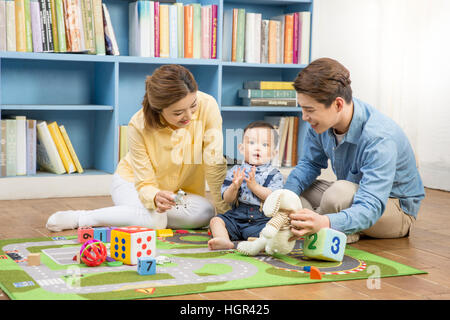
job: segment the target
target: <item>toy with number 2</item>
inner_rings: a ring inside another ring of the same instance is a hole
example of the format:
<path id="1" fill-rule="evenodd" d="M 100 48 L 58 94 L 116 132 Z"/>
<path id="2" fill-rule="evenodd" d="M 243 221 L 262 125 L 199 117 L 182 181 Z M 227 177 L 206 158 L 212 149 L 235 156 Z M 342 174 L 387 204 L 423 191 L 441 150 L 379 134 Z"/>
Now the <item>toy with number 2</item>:
<path id="1" fill-rule="evenodd" d="M 314 234 L 306 236 L 305 237 L 303 248 L 303 252 L 305 256 L 310 258 L 329 261 L 338 261 L 338 262 L 343 260 L 347 237 L 344 233 L 328 228 L 322 228 L 320 231 Z"/>
<path id="2" fill-rule="evenodd" d="M 98 266 L 106 260 L 107 252 L 107 248 L 102 242 L 98 240 L 92 239 L 84 243 L 80 250 L 80 257 L 81 261 L 85 263 L 87 266 L 92 267 Z"/>

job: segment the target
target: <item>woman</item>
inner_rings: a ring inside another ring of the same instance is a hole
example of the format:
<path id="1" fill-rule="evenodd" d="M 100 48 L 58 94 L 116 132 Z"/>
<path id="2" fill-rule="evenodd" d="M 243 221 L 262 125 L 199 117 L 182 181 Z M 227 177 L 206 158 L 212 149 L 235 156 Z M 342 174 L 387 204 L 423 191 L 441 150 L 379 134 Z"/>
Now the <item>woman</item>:
<path id="1" fill-rule="evenodd" d="M 221 198 L 220 188 L 226 174 L 226 163 L 223 156 L 222 118 L 217 103 L 213 97 L 198 90 L 197 83 L 189 70 L 179 65 L 164 65 L 155 70 L 153 74 L 146 79 L 146 90 L 141 109 L 131 118 L 128 128 L 128 138 L 129 152 L 120 162 L 113 177 L 111 192 L 114 207 L 86 211 L 82 210 L 58 212 L 49 217 L 46 227 L 53 231 L 89 226 L 118 226 L 137 225 L 155 229 L 174 228 L 198 228 L 208 225 L 210 220 L 215 214 L 213 206 L 205 198 L 205 178 L 209 186 L 212 197 L 218 212 L 225 212 L 229 208 Z M 186 192 L 183 205 L 175 205 L 174 195 L 180 189 Z"/>

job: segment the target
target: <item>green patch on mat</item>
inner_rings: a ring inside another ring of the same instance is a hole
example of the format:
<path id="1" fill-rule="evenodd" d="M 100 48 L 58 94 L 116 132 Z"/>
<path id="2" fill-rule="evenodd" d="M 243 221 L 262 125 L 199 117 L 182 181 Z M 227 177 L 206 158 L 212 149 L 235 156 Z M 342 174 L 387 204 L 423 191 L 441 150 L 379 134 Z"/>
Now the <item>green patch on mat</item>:
<path id="1" fill-rule="evenodd" d="M 81 246 L 74 237 L 21 239 L 12 239 L 0 240 L 0 288 L 12 299 L 46 299 L 50 300 L 63 299 L 132 299 L 180 295 L 216 291 L 234 290 L 250 288 L 345 280 L 400 276 L 426 273 L 412 267 L 348 246 L 342 262 L 332 262 L 309 259 L 303 255 L 302 246 L 300 241 L 289 255 L 278 255 L 270 256 L 263 254 L 253 257 L 244 256 L 233 250 L 223 251 L 210 251 L 207 246 L 207 241 L 211 238 L 206 234 L 197 231 L 157 240 L 157 255 L 166 255 L 171 261 L 156 266 L 156 274 L 143 276 L 137 273 L 137 266 L 108 267 L 105 263 L 97 267 L 89 267 L 72 261 L 72 255 L 76 253 Z M 41 253 L 41 266 L 27 266 L 26 258 L 29 253 Z M 311 280 L 309 273 L 303 269 L 308 266 L 316 266 L 322 274 L 322 280 Z"/>

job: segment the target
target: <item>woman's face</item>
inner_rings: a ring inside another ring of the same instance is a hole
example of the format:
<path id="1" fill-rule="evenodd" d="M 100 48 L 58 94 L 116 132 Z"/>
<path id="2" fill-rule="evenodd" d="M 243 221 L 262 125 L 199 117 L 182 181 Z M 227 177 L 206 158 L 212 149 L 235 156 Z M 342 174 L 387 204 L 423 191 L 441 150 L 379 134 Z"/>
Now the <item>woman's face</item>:
<path id="1" fill-rule="evenodd" d="M 197 96 L 197 92 L 192 92 L 194 93 L 189 93 L 183 98 L 169 106 L 163 109 L 161 113 L 165 120 L 171 128 L 175 130 L 181 128 L 187 127 L 190 123 L 192 116 L 196 111 L 198 107 Z"/>

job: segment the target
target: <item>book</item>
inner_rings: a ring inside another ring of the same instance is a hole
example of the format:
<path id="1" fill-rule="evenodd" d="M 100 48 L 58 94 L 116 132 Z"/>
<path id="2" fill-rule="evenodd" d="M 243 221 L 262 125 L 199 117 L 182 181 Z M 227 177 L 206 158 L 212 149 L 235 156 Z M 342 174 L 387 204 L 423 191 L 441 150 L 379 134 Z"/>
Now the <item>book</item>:
<path id="1" fill-rule="evenodd" d="M 288 167 L 292 167 L 292 154 L 293 144 L 294 124 L 294 117 L 290 116 L 288 119 L 289 124 L 286 145 L 286 152 L 284 165 Z"/>
<path id="2" fill-rule="evenodd" d="M 299 38 L 300 45 L 299 46 L 299 56 L 298 60 L 300 64 L 308 64 L 310 56 L 309 51 L 310 53 L 310 36 L 311 12 L 308 11 L 304 12 L 299 12 L 299 24 L 301 24 L 301 35 Z"/>
<path id="3" fill-rule="evenodd" d="M 7 51 L 16 51 L 16 41 L 15 20 L 15 5 L 14 1 L 6 1 L 5 6 L 6 4 L 6 39 Z"/>
<path id="4" fill-rule="evenodd" d="M 264 90 L 268 89 L 275 90 L 294 90 L 293 83 L 292 81 L 245 81 L 244 84 L 244 89 L 257 89 Z"/>
<path id="5" fill-rule="evenodd" d="M 169 37 L 170 37 L 169 14 L 169 6 L 167 5 L 160 5 L 159 8 L 160 17 L 159 20 L 160 21 L 159 25 L 159 29 L 160 33 L 159 32 L 160 40 L 160 55 L 158 55 L 162 58 L 169 58 L 170 54 L 170 41 Z"/>
<path id="6" fill-rule="evenodd" d="M 248 89 L 240 89 L 238 92 L 238 96 L 241 98 L 296 98 L 296 91 L 294 90 L 268 90 Z"/>
<path id="7" fill-rule="evenodd" d="M 51 136 L 55 144 L 61 159 L 66 172 L 70 174 L 76 171 L 75 165 L 72 159 L 63 137 L 60 131 L 58 124 L 55 121 L 47 125 Z"/>
<path id="8" fill-rule="evenodd" d="M 222 32 L 223 30 L 222 40 L 223 38 L 222 45 L 222 60 L 225 61 L 232 61 L 233 39 L 234 24 L 233 15 L 235 9 L 231 10 L 226 10 L 224 11 L 223 20 L 223 25 Z"/>
<path id="9" fill-rule="evenodd" d="M 261 63 L 268 63 L 268 57 L 269 29 L 269 20 L 263 19 L 261 22 L 261 49 L 260 51 Z"/>
<path id="10" fill-rule="evenodd" d="M 278 60 L 278 56 L 277 58 L 278 53 L 279 33 L 279 29 L 281 28 L 281 24 L 280 21 L 274 20 L 269 20 L 268 43 L 268 63 L 272 64 L 276 64 Z"/>
<path id="11" fill-rule="evenodd" d="M 284 43 L 284 56 L 283 63 L 286 64 L 292 64 L 293 62 L 293 22 L 294 18 L 293 15 L 289 14 L 285 16 L 285 22 Z"/>
<path id="12" fill-rule="evenodd" d="M 104 34 L 103 17 L 102 4 L 102 0 L 92 0 L 93 2 L 93 12 L 94 22 L 95 42 L 96 54 L 99 55 L 106 55 L 105 46 Z"/>
<path id="13" fill-rule="evenodd" d="M 299 117 L 297 116 L 294 117 L 293 133 L 292 150 L 292 158 L 291 163 L 292 161 L 292 166 L 296 166 L 298 162 L 298 133 L 299 127 L 298 129 L 299 123 Z"/>
<path id="14" fill-rule="evenodd" d="M 276 154 L 273 158 L 271 162 L 271 164 L 275 167 L 279 167 L 281 166 L 280 157 L 279 152 L 280 154 L 280 144 L 282 133 L 283 127 L 286 120 L 286 117 L 278 116 L 265 116 L 263 121 L 270 123 L 274 128 L 277 133 L 278 137 L 277 143 L 275 147 Z"/>
<path id="15" fill-rule="evenodd" d="M 183 58 L 184 56 L 184 10 L 183 3 L 175 3 L 174 5 L 176 6 L 177 10 L 177 57 L 179 58 Z"/>
<path id="16" fill-rule="evenodd" d="M 84 34 L 85 47 L 89 54 L 96 54 L 95 41 L 94 19 L 93 12 L 93 4 L 92 0 L 81 0 L 82 15 L 82 19 Z M 51 1 L 57 1 L 53 0 Z"/>
<path id="17" fill-rule="evenodd" d="M 36 138 L 37 140 L 36 133 L 36 120 L 32 119 L 27 119 L 26 134 L 26 175 L 32 175 L 36 174 Z"/>
<path id="18" fill-rule="evenodd" d="M 16 41 L 16 51 L 19 52 L 26 52 L 27 50 L 27 36 L 26 32 L 25 11 L 25 0 L 14 0 L 15 6 L 15 19 Z"/>
<path id="19" fill-rule="evenodd" d="M 7 49 L 7 39 L 6 20 L 6 1 L 4 0 L 0 0 L 0 51 L 6 51 Z"/>
<path id="20" fill-rule="evenodd" d="M 54 52 L 54 44 L 52 31 L 51 8 L 50 0 L 38 0 L 39 4 L 41 20 L 42 34 L 42 42 L 43 52 Z"/>
<path id="21" fill-rule="evenodd" d="M 16 138 L 17 131 L 16 126 L 16 120 L 12 119 L 6 119 L 6 172 L 6 176 L 16 176 L 16 168 L 17 162 L 16 157 L 17 153 Z"/>
<path id="22" fill-rule="evenodd" d="M 113 27 L 111 21 L 109 13 L 107 6 L 103 3 L 102 5 L 103 11 L 103 20 L 105 36 L 105 48 L 106 54 L 113 55 L 120 55 L 120 53 L 117 42 Z"/>
<path id="23" fill-rule="evenodd" d="M 139 1 L 129 2 L 129 39 L 128 43 L 129 47 L 129 56 L 143 56 L 141 53 L 141 47 L 140 43 L 141 37 L 139 15 L 138 9 L 138 5 Z"/>
<path id="24" fill-rule="evenodd" d="M 80 0 L 65 0 L 65 19 L 67 42 L 70 52 L 82 52 L 85 50 L 84 33 L 82 21 Z"/>
<path id="25" fill-rule="evenodd" d="M 41 34 L 42 27 L 41 23 L 40 14 L 39 4 L 38 2 L 34 0 L 30 2 L 30 14 L 31 20 L 32 36 L 33 48 L 33 52 L 43 52 L 42 43 L 42 32 Z"/>
<path id="26" fill-rule="evenodd" d="M 255 22 L 256 16 L 255 18 L 256 13 L 247 12 L 245 18 L 245 31 L 244 54 L 244 61 L 248 63 L 254 63 L 256 62 L 256 58 L 254 56 L 255 42 L 254 44 L 255 29 L 256 27 Z"/>
<path id="27" fill-rule="evenodd" d="M 51 14 L 50 18 L 52 22 L 52 31 L 51 29 L 53 39 L 54 47 L 54 52 L 59 52 L 59 40 L 57 28 L 56 9 L 56 7 L 55 0 L 50 0 L 50 8 Z"/>
<path id="28" fill-rule="evenodd" d="M 279 64 L 283 64 L 284 60 L 284 44 L 285 36 L 284 38 L 285 32 L 285 24 L 286 26 L 285 19 L 285 15 L 281 15 L 271 18 L 280 22 L 280 28 L 277 28 L 276 42 L 277 58 L 276 63 Z"/>
<path id="29" fill-rule="evenodd" d="M 83 173 L 84 171 L 82 166 L 77 155 L 69 137 L 64 125 L 60 125 L 59 128 L 62 136 L 71 156 L 76 168 L 77 172 L 79 173 Z"/>
<path id="30" fill-rule="evenodd" d="M 193 11 L 193 58 L 200 59 L 201 57 L 201 5 L 198 3 L 192 3 Z"/>
<path id="31" fill-rule="evenodd" d="M 6 124 L 6 120 L 0 120 L 0 177 L 4 177 L 7 175 L 6 172 L 6 141 L 7 137 Z"/>
<path id="32" fill-rule="evenodd" d="M 193 22 L 194 24 L 193 17 L 193 10 L 194 12 L 192 5 L 185 5 L 184 8 L 184 58 L 193 58 L 194 53 L 193 42 L 194 27 Z"/>
<path id="33" fill-rule="evenodd" d="M 169 39 L 170 45 L 169 52 L 170 58 L 178 58 L 178 38 L 177 40 L 178 34 L 178 10 L 176 5 L 171 5 L 169 8 Z"/>
<path id="34" fill-rule="evenodd" d="M 38 121 L 36 126 L 37 130 L 37 135 L 36 156 L 37 162 L 41 169 L 57 174 L 62 174 L 66 172 L 62 161 L 59 155 L 57 148 L 48 128 L 46 121 Z"/>
<path id="35" fill-rule="evenodd" d="M 211 54 L 211 6 L 202 6 L 201 9 L 201 58 L 204 59 L 209 59 Z"/>
<path id="36" fill-rule="evenodd" d="M 27 122 L 25 116 L 15 116 L 16 128 L 16 175 L 26 175 L 27 160 L 26 151 L 26 126 Z"/>
<path id="37" fill-rule="evenodd" d="M 213 59 L 217 59 L 217 44 L 218 16 L 218 6 L 214 4 L 212 5 L 211 6 L 211 37 L 210 35 L 211 41 L 211 53 L 210 58 Z"/>
<path id="38" fill-rule="evenodd" d="M 299 14 L 300 13 L 296 12 L 293 15 L 293 49 L 292 47 L 293 54 L 292 59 L 293 57 L 293 64 L 298 64 L 298 54 L 299 44 L 298 46 L 299 38 Z"/>
<path id="39" fill-rule="evenodd" d="M 236 44 L 236 62 L 244 62 L 245 34 L 245 23 L 246 17 L 244 8 L 239 8 L 238 11 L 237 27 Z"/>
<path id="40" fill-rule="evenodd" d="M 159 22 L 160 16 L 160 10 L 159 6 L 160 6 L 159 2 L 154 2 L 153 4 L 154 8 L 153 13 L 154 36 L 154 57 L 160 57 L 160 32 L 159 27 L 160 29 L 160 20 Z"/>
<path id="41" fill-rule="evenodd" d="M 295 98 L 263 98 L 242 98 L 242 105 L 247 106 L 279 106 L 294 107 L 298 104 Z"/>
<path id="42" fill-rule="evenodd" d="M 56 25 L 57 34 L 58 40 L 58 52 L 67 52 L 67 43 L 65 26 L 64 7 L 63 0 L 54 0 L 56 18 L 57 19 L 52 21 L 54 25 Z"/>

